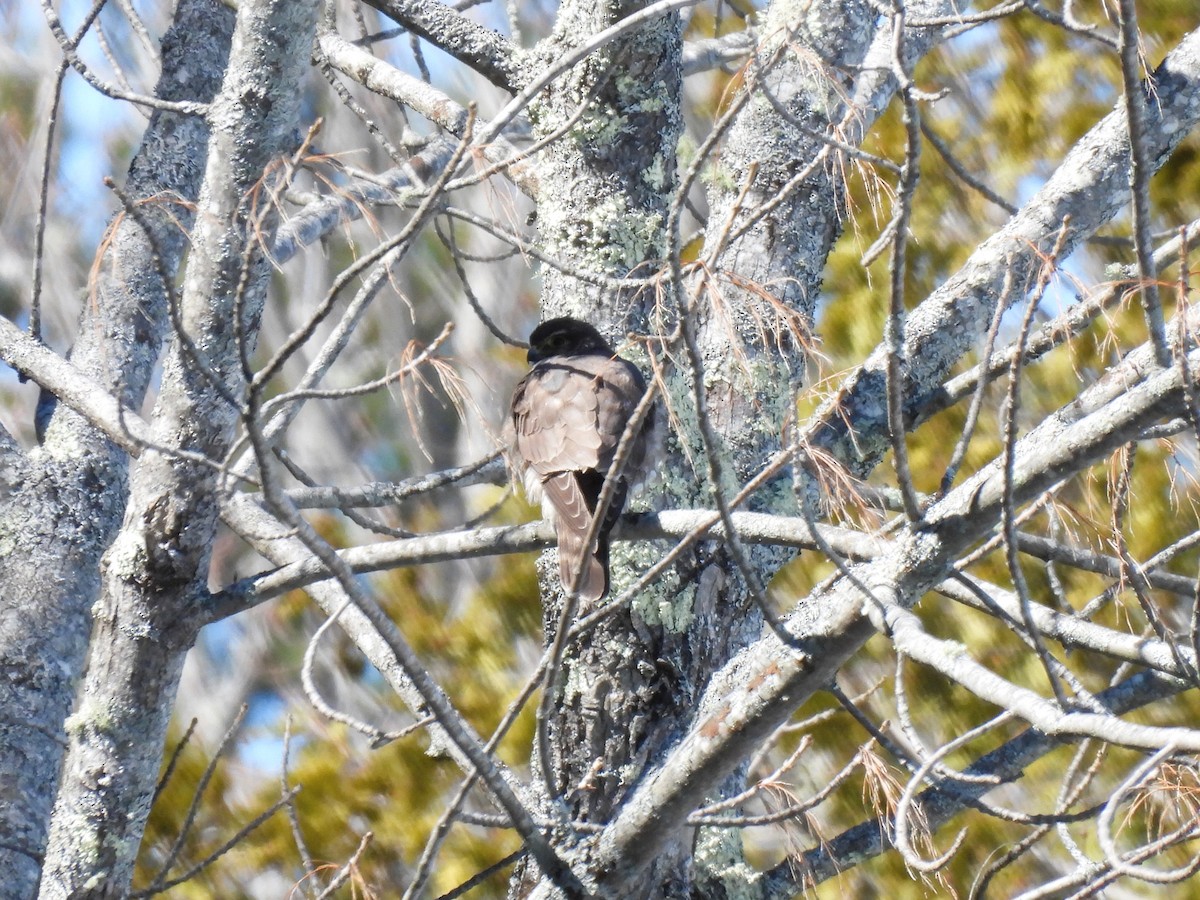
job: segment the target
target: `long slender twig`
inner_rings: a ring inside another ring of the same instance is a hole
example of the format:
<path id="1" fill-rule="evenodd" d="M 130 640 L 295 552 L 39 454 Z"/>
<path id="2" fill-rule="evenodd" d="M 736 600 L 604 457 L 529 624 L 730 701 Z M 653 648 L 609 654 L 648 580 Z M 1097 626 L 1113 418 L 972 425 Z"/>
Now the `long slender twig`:
<path id="1" fill-rule="evenodd" d="M 888 426 L 893 457 L 893 464 L 906 515 L 910 521 L 920 520 L 922 512 L 913 481 L 908 455 L 903 373 L 907 369 L 905 331 L 906 321 L 906 287 L 908 234 L 916 188 L 920 175 L 920 115 L 915 88 L 904 65 L 905 15 L 903 4 L 897 3 L 893 16 L 894 47 L 893 52 L 894 74 L 899 84 L 902 103 L 902 119 L 906 134 L 905 158 L 897 194 L 897 210 L 885 233 L 893 235 L 889 273 L 889 305 L 884 337 L 887 354 L 885 381 Z"/>
<path id="2" fill-rule="evenodd" d="M 286 499 L 272 470 L 270 450 L 257 418 L 262 390 L 251 390 L 245 423 L 262 476 L 264 496 L 274 515 L 288 527 L 328 572 L 334 576 L 349 602 L 370 621 L 384 641 L 442 731 L 474 768 L 510 818 L 544 873 L 555 883 L 575 890 L 578 886 L 577 878 L 549 841 L 496 761 L 478 740 L 395 625 L 373 599 L 366 594 L 352 572 L 329 545 Z"/>
<path id="3" fill-rule="evenodd" d="M 58 42 L 65 61 L 95 89 L 109 98 L 127 101 L 145 107 L 166 111 L 199 116 L 205 115 L 208 110 L 208 104 L 186 101 L 168 101 L 149 95 L 126 91 L 100 79 L 82 59 L 77 52 L 78 42 L 68 36 L 57 14 L 49 0 L 42 0 L 43 12 L 51 31 Z M 93 18 L 104 4 L 104 0 L 100 0 L 94 8 Z"/>
<path id="4" fill-rule="evenodd" d="M 277 800 L 261 813 L 240 829 L 213 852 L 176 878 L 165 881 L 150 888 L 134 891 L 129 894 L 130 900 L 140 900 L 163 893 L 191 880 L 243 841 L 282 808 L 289 804 L 299 792 L 301 788 L 295 787 L 287 794 Z"/>
<path id="5" fill-rule="evenodd" d="M 851 858 L 860 862 L 877 856 L 891 848 L 889 833 L 882 819 L 874 818 L 858 824 L 807 852 L 798 860 L 790 860 L 768 873 L 765 878 L 769 886 L 767 894 L 773 900 L 794 896 L 796 883 L 818 884 L 840 873 Z M 997 776 L 1003 784 L 1021 777 L 1027 767 L 1061 744 L 1061 740 L 1032 728 L 978 758 L 966 771 Z M 1113 713 L 1120 714 L 1175 694 L 1184 688 L 1184 683 L 1173 679 L 1165 679 L 1153 673 L 1141 673 L 1113 686 L 1099 695 Z M 949 785 L 930 788 L 916 797 L 929 828 L 936 830 L 965 808 L 968 796 L 985 794 L 989 786 L 982 783 L 974 785 Z"/>
<path id="6" fill-rule="evenodd" d="M 285 807 L 293 841 L 300 855 L 305 877 L 301 881 L 305 894 L 311 897 L 312 893 L 308 883 L 308 877 L 315 869 L 314 862 L 304 837 L 295 804 L 289 801 Z M 288 769 L 292 730 L 292 720 L 290 715 L 285 718 L 283 742 L 280 770 L 280 786 L 281 796 L 288 796 L 292 790 L 289 781 Z"/>
<path id="7" fill-rule="evenodd" d="M 170 781 L 176 769 L 184 751 L 191 739 L 198 723 L 198 719 L 193 717 L 181 738 L 177 741 L 166 766 L 158 781 L 151 802 L 152 806 Z"/>
<path id="8" fill-rule="evenodd" d="M 368 831 L 362 837 L 357 848 L 348 860 L 338 871 L 326 886 L 324 890 L 317 896 L 316 900 L 326 900 L 334 896 L 335 892 L 356 872 L 360 859 L 368 847 L 374 836 L 372 832 Z"/>
<path id="9" fill-rule="evenodd" d="M 494 875 L 521 859 L 528 852 L 523 848 L 511 853 L 489 866 L 447 893 L 441 895 L 437 900 L 456 900 Z"/>
<path id="10" fill-rule="evenodd" d="M 1018 546 L 1016 537 L 1017 521 L 1014 493 L 1018 419 L 1021 409 L 1021 378 L 1022 348 L 1027 338 L 1033 318 L 1046 287 L 1050 282 L 1067 233 L 1068 220 L 1064 220 L 1056 244 L 1044 264 L 1035 289 L 1024 312 L 1017 339 L 1018 353 L 1013 356 L 1003 420 L 1003 444 L 1004 484 L 1003 513 L 1001 523 L 1006 562 L 1022 606 L 1022 617 L 1029 637 L 1059 705 L 1066 708 L 1068 702 L 1047 649 L 1032 617 L 1030 591 L 1017 557 Z"/>
<path id="11" fill-rule="evenodd" d="M 989 380 L 980 378 L 975 386 L 960 437 L 942 475 L 939 492 L 944 495 L 952 486 L 968 450 L 984 403 Z M 986 335 L 982 356 L 986 360 L 991 359 L 996 338 L 1011 296 L 1012 280 L 1011 269 L 1004 281 L 1003 294 L 997 306 Z"/>
<path id="12" fill-rule="evenodd" d="M 1145 134 L 1147 127 L 1146 100 L 1139 75 L 1140 63 L 1140 43 L 1135 0 L 1118 0 L 1120 35 L 1119 55 L 1123 81 L 1123 94 L 1130 146 L 1130 182 L 1133 216 L 1133 235 L 1140 279 L 1139 284 L 1148 328 L 1159 366 L 1170 365 L 1171 358 L 1152 248 L 1149 202 L 1150 154 Z"/>
<path id="13" fill-rule="evenodd" d="M 243 704 L 220 740 L 216 750 L 199 779 L 178 834 L 147 891 L 155 892 L 167 889 L 166 878 L 179 855 L 195 821 L 203 795 L 215 772 L 216 766 L 229 746 L 235 734 L 239 731 L 248 709 L 247 705 Z"/>

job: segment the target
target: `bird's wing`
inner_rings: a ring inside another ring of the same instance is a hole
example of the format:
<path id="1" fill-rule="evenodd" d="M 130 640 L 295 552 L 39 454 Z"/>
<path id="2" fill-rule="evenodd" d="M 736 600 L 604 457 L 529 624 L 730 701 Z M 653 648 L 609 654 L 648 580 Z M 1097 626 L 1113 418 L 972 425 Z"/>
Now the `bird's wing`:
<path id="1" fill-rule="evenodd" d="M 544 479 L 556 473 L 594 469 L 601 464 L 603 437 L 598 427 L 600 396 L 596 375 L 573 358 L 553 357 L 536 365 L 518 385 L 513 396 L 513 420 L 517 451 L 526 463 Z"/>

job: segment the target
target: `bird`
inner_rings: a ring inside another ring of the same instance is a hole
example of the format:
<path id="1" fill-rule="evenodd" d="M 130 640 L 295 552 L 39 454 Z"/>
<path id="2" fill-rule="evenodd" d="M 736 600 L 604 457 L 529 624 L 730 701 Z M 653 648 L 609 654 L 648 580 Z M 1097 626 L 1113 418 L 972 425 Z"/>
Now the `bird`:
<path id="1" fill-rule="evenodd" d="M 512 465 L 531 503 L 541 503 L 544 516 L 553 522 L 557 540 L 560 582 L 567 591 L 579 573 L 578 597 L 585 608 L 600 601 L 609 591 L 609 535 L 632 492 L 642 485 L 653 462 L 657 412 L 653 406 L 637 428 L 619 472 L 593 548 L 584 545 L 605 482 L 627 427 L 646 391 L 646 381 L 638 367 L 618 355 L 595 327 L 576 318 L 562 317 L 543 322 L 531 332 L 527 359 L 531 368 L 514 389 L 511 406 L 511 422 L 514 432 Z"/>

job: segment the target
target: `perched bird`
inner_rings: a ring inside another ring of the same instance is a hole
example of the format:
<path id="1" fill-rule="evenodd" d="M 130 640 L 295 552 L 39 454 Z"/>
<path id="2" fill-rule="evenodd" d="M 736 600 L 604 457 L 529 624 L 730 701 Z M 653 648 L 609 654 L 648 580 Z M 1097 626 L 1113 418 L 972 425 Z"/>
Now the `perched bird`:
<path id="1" fill-rule="evenodd" d="M 586 552 L 585 541 L 604 483 L 629 422 L 647 387 L 641 372 L 632 363 L 618 356 L 593 325 L 571 318 L 556 318 L 540 324 L 530 335 L 528 357 L 532 369 L 516 386 L 510 407 L 515 434 L 513 466 L 523 482 L 529 501 L 542 504 L 543 514 L 555 524 L 561 581 L 567 590 L 580 571 L 579 598 L 586 605 L 601 600 L 609 589 L 609 534 L 619 517 L 629 493 L 643 482 L 652 461 L 656 411 L 652 408 L 638 428 L 616 482 L 592 552 Z"/>

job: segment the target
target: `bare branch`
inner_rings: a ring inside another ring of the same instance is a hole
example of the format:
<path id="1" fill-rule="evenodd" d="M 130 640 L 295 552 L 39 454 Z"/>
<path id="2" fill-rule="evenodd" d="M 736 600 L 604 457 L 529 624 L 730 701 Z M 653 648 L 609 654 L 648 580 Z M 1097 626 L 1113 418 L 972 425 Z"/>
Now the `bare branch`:
<path id="1" fill-rule="evenodd" d="M 684 48 L 682 62 L 684 75 L 694 75 L 721 66 L 741 62 L 754 50 L 755 36 L 750 30 L 732 32 L 721 37 L 697 40 L 687 43 Z"/>
<path id="2" fill-rule="evenodd" d="M 518 50 L 499 34 L 474 22 L 437 0 L 366 0 L 370 5 L 483 75 L 500 87 L 513 93 L 521 88 L 527 79 Z"/>
<path id="3" fill-rule="evenodd" d="M 75 51 L 79 41 L 67 35 L 57 14 L 49 0 L 43 0 L 42 7 L 47 23 L 62 49 L 64 59 L 95 89 L 106 96 L 127 101 L 153 109 L 203 117 L 208 111 L 207 104 L 188 101 L 171 101 L 152 96 L 129 92 L 100 80 Z M 104 4 L 95 3 L 92 16 L 97 15 Z"/>
<path id="4" fill-rule="evenodd" d="M 1149 180 L 1152 170 L 1150 155 L 1152 151 L 1145 136 L 1148 115 L 1146 95 L 1155 96 L 1157 89 L 1152 77 L 1143 88 L 1140 69 L 1140 39 L 1134 0 L 1118 0 L 1120 32 L 1120 57 L 1124 88 L 1124 105 L 1130 151 L 1129 176 L 1133 217 L 1133 234 L 1140 278 L 1139 284 L 1147 323 L 1159 366 L 1170 365 L 1171 354 L 1166 342 L 1165 323 L 1157 280 L 1157 272 L 1151 246 L 1151 237 Z"/>
<path id="5" fill-rule="evenodd" d="M 927 790 L 915 798 L 929 829 L 935 831 L 968 806 L 969 800 L 983 795 L 998 785 L 1018 780 L 1031 764 L 1062 745 L 1062 740 L 1031 728 L 980 758 L 965 770 L 968 774 L 987 777 L 968 783 L 947 783 Z M 804 854 L 801 860 L 788 860 L 767 874 L 768 896 L 774 900 L 793 897 L 799 885 L 819 883 L 839 874 L 851 859 L 859 861 L 872 858 L 891 848 L 888 825 L 878 818 L 859 824 Z M 1151 673 L 1141 673 L 1097 695 L 1115 715 L 1123 714 L 1182 690 L 1184 683 Z"/>
<path id="6" fill-rule="evenodd" d="M 614 866 L 625 879 L 653 856 L 657 837 L 668 838 L 667 823 L 682 822 L 694 800 L 725 774 L 748 748 L 764 738 L 805 699 L 821 687 L 871 633 L 862 612 L 863 594 L 858 585 L 892 599 L 900 610 L 914 603 L 925 591 L 944 578 L 955 556 L 999 523 L 1005 486 L 1004 468 L 995 462 L 929 509 L 919 528 L 903 531 L 893 550 L 855 568 L 855 578 L 838 580 L 814 592 L 787 621 L 796 641 L 789 647 L 771 633 L 739 654 L 709 688 L 698 722 L 657 771 L 647 778 L 603 836 L 598 847 L 603 872 Z M 1019 442 L 1011 482 L 1014 499 L 1021 501 L 1036 496 L 1070 472 L 1079 471 L 1118 447 L 1179 398 L 1182 386 L 1177 368 L 1151 375 L 1117 399 L 1067 423 L 1049 419 Z M 1050 729 L 1071 729 L 1066 717 L 1046 715 L 1041 707 L 1032 704 L 1026 709 Z M 822 610 L 816 619 L 806 609 Z M 1193 738 L 1178 736 L 1190 746 Z"/>
<path id="7" fill-rule="evenodd" d="M 904 394 L 911 415 L 936 393 L 950 366 L 970 348 L 991 318 L 1005 273 L 1012 267 L 1020 294 L 1031 284 L 1042 253 L 1053 243 L 1060 223 L 1069 217 L 1070 224 L 1063 242 L 1063 256 L 1115 214 L 1128 200 L 1129 151 L 1124 111 L 1112 112 L 1077 144 L 1052 177 L 1002 230 L 979 246 L 966 265 L 908 316 L 907 358 L 913 362 L 906 374 Z M 873 469 L 889 445 L 885 420 L 874 399 L 882 392 L 888 352 L 881 347 L 845 381 L 834 399 L 822 407 L 805 428 L 805 439 L 814 446 L 833 453 L 859 475 Z M 1200 30 L 1187 35 L 1155 71 L 1156 103 L 1147 109 L 1145 136 L 1148 157 L 1156 168 L 1200 119 Z M 847 428 L 847 422 L 854 422 L 853 436 Z"/>
<path id="8" fill-rule="evenodd" d="M 184 655 L 200 623 L 210 545 L 216 524 L 216 471 L 193 462 L 181 464 L 170 454 L 146 453 L 139 459 L 132 475 L 128 515 L 107 556 L 100 615 L 96 617 L 85 691 L 88 700 L 77 711 L 52 822 L 43 888 L 69 894 L 103 881 L 120 891 L 128 885 L 156 781 L 161 754 Z M 233 44 L 237 51 L 213 105 L 213 130 L 183 291 L 179 323 L 205 351 L 213 376 L 234 391 L 240 370 L 240 350 L 231 321 L 255 335 L 269 279 L 259 236 L 273 231 L 274 202 L 262 180 L 291 143 L 299 111 L 299 85 L 316 27 L 318 0 L 265 0 L 240 6 Z M 189 365 L 190 357 L 177 341 L 166 359 L 151 432 L 154 443 L 218 458 L 230 443 L 237 414 Z M 98 767 L 112 773 L 111 778 L 94 779 Z"/>
<path id="9" fill-rule="evenodd" d="M 546 520 L 526 525 L 494 527 L 426 535 L 343 550 L 338 554 L 353 572 L 362 573 L 449 560 L 510 553 L 526 553 L 554 545 L 554 529 Z M 329 577 L 325 569 L 312 559 L 305 559 L 231 584 L 214 597 L 213 618 L 228 616 L 294 589 L 306 587 Z M 679 510 L 625 516 L 611 534 L 616 541 L 635 541 L 683 537 L 702 525 L 708 539 L 721 540 L 724 533 L 718 512 Z M 730 517 L 742 540 L 754 543 L 813 549 L 820 547 L 804 519 L 763 514 L 731 512 Z M 835 547 L 844 556 L 854 559 L 870 558 L 886 544 L 879 538 L 834 526 L 817 526 L 825 546 Z M 245 499 L 234 504 L 238 509 L 250 503 Z"/>

